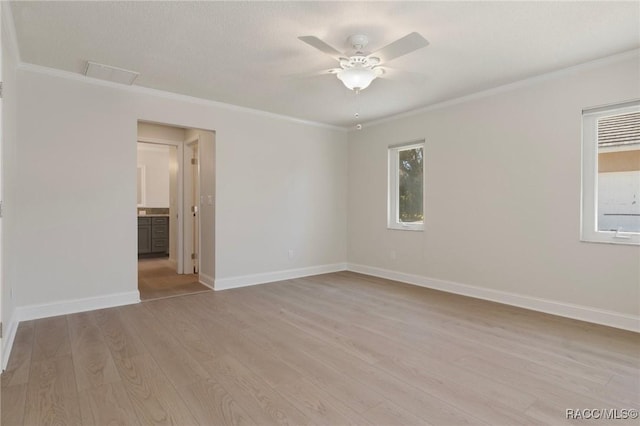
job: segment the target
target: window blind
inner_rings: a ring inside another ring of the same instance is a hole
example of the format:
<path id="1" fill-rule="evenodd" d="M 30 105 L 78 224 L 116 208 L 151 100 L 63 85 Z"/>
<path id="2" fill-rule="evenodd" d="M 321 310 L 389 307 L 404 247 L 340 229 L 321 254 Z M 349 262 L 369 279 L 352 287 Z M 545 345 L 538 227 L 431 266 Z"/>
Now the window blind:
<path id="1" fill-rule="evenodd" d="M 640 143 L 640 112 L 631 112 L 627 113 L 605 117 L 598 119 L 598 147 L 605 147 L 627 145 Z"/>

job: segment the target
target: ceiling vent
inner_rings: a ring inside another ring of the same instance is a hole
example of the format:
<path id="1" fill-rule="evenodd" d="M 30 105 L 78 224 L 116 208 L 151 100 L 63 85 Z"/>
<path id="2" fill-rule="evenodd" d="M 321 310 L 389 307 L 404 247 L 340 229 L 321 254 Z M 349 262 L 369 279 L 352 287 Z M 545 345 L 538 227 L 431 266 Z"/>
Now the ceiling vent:
<path id="1" fill-rule="evenodd" d="M 140 73 L 132 71 L 99 63 L 88 61 L 86 69 L 84 74 L 89 77 L 100 79 L 122 84 L 131 85 Z"/>

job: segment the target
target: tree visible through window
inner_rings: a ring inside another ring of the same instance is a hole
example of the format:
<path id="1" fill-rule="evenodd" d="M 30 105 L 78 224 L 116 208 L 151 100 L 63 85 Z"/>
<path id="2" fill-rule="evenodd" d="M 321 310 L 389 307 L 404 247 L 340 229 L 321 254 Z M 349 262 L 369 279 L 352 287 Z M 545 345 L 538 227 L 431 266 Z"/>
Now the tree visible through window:
<path id="1" fill-rule="evenodd" d="M 423 150 L 421 147 L 409 149 L 399 151 L 399 163 L 398 167 L 399 173 L 399 220 L 402 222 L 423 222 Z"/>
<path id="2" fill-rule="evenodd" d="M 413 143 L 389 147 L 389 193 L 388 216 L 388 227 L 393 229 L 414 230 L 422 230 L 424 217 L 423 195 L 424 179 L 424 142 Z"/>

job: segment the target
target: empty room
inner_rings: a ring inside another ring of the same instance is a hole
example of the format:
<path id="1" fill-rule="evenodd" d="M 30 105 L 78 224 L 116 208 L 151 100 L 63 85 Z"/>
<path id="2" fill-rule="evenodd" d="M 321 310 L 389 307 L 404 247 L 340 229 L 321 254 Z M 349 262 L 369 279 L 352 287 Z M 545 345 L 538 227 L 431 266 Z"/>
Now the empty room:
<path id="1" fill-rule="evenodd" d="M 1 1 L 0 298 L 1 425 L 34 425 L 482 425 L 637 424 L 640 405 L 640 1 L 532 2 L 329 1 L 61 2 Z"/>

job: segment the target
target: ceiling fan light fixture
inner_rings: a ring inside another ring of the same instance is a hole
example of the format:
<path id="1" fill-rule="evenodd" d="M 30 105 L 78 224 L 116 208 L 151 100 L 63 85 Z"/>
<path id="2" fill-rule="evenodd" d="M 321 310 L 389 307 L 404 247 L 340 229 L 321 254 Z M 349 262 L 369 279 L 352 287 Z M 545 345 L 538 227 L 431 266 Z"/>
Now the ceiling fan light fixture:
<path id="1" fill-rule="evenodd" d="M 338 72 L 337 76 L 348 89 L 358 91 L 367 88 L 377 76 L 375 71 L 371 68 L 359 67 L 353 67 L 344 69 Z"/>

